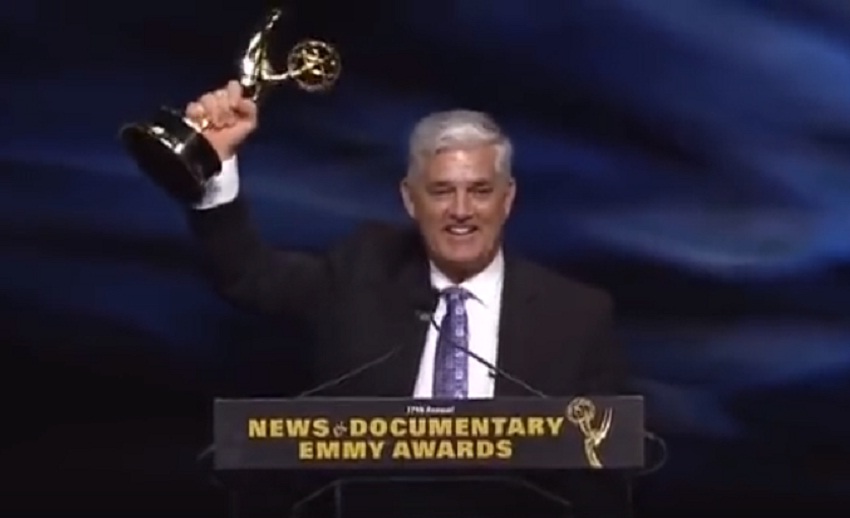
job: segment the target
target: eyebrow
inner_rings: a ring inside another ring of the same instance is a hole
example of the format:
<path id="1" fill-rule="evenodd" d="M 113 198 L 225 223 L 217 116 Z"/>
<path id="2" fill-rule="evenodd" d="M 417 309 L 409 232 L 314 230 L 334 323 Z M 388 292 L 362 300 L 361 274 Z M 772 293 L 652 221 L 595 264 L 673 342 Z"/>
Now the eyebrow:
<path id="1" fill-rule="evenodd" d="M 454 186 L 465 184 L 472 187 L 490 186 L 495 182 L 492 180 L 476 180 L 469 182 L 453 182 L 445 180 L 437 180 L 439 181 L 434 181 L 427 184 L 430 187 L 456 187 Z"/>

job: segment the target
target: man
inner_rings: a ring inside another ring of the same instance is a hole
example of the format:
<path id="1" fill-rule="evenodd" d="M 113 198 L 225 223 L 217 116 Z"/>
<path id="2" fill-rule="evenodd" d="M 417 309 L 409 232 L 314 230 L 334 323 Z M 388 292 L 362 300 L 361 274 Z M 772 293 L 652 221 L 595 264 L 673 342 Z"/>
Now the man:
<path id="1" fill-rule="evenodd" d="M 484 362 L 495 365 L 547 395 L 619 393 L 625 373 L 621 352 L 612 336 L 612 301 L 606 293 L 563 277 L 503 252 L 501 238 L 517 192 L 511 169 L 512 144 L 488 115 L 469 111 L 436 113 L 421 120 L 411 135 L 408 172 L 401 183 L 401 198 L 418 231 L 371 223 L 321 256 L 269 249 L 256 234 L 238 186 L 237 148 L 257 126 L 257 106 L 241 96 L 241 87 L 233 81 L 223 89 L 207 93 L 186 107 L 186 116 L 199 123 L 224 164 L 221 173 L 213 179 L 203 200 L 190 213 L 190 225 L 210 260 L 214 282 L 221 294 L 238 306 L 274 316 L 285 316 L 301 324 L 312 338 L 312 371 L 318 383 L 380 359 L 380 363 L 324 391 L 324 395 L 431 398 L 484 398 L 530 394 L 522 386 L 492 372 Z M 629 515 L 628 488 L 621 480 L 606 473 L 574 475 L 565 490 L 580 515 L 611 517 Z M 471 357 L 461 350 L 466 349 L 486 362 Z"/>

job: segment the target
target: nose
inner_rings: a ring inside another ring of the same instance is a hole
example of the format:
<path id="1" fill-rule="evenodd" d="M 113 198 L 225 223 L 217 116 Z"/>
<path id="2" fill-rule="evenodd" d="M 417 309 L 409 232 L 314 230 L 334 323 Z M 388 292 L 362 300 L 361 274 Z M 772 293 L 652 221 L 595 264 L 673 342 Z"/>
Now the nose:
<path id="1" fill-rule="evenodd" d="M 450 215 L 454 220 L 463 221 L 472 218 L 472 206 L 468 196 L 467 196 L 465 192 L 459 191 L 453 196 L 451 205 L 450 206 Z"/>

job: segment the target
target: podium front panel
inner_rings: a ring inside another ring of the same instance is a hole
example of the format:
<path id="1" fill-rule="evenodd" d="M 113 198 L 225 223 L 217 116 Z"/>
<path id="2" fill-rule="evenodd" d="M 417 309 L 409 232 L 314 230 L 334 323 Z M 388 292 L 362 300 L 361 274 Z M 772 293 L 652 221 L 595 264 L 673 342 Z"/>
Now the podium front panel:
<path id="1" fill-rule="evenodd" d="M 359 399 L 320 398 L 302 399 L 217 399 L 214 408 L 215 468 L 221 470 L 338 470 L 531 469 L 625 469 L 642 467 L 644 462 L 644 417 L 643 398 L 639 396 L 585 397 L 574 398 L 506 398 L 471 400 Z"/>

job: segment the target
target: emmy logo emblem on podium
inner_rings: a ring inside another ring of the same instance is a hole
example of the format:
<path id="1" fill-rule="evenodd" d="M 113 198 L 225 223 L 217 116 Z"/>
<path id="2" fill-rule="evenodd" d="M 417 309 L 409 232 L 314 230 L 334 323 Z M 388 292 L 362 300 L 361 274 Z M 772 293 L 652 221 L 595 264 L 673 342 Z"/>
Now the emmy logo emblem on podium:
<path id="1" fill-rule="evenodd" d="M 613 413 L 612 409 L 606 408 L 598 425 L 594 424 L 596 420 L 596 405 L 588 399 L 579 397 L 572 400 L 568 405 L 566 411 L 566 418 L 583 434 L 584 451 L 588 464 L 593 468 L 602 468 L 603 465 L 599 458 L 597 450 L 606 439 L 612 423 Z"/>
<path id="2" fill-rule="evenodd" d="M 207 182 L 221 170 L 221 160 L 203 134 L 209 122 L 197 123 L 184 117 L 182 112 L 167 107 L 159 110 L 150 122 L 128 124 L 121 128 L 119 135 L 125 147 L 141 171 L 172 196 L 184 202 L 198 201 L 204 193 Z M 252 34 L 239 61 L 239 81 L 245 97 L 258 102 L 269 86 L 290 81 L 304 91 L 313 92 L 328 90 L 335 84 L 341 73 L 341 59 L 336 49 L 324 41 L 309 39 L 298 42 L 289 52 L 284 67 L 276 68 L 270 57 L 270 47 L 274 28 L 283 12 L 276 8 L 267 17 L 261 28 Z"/>

